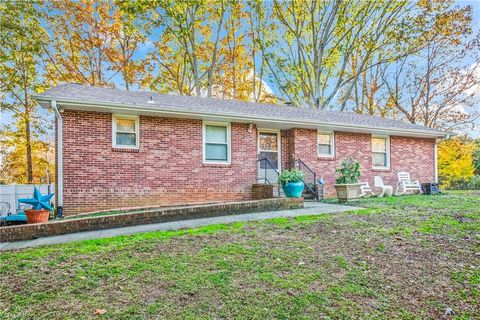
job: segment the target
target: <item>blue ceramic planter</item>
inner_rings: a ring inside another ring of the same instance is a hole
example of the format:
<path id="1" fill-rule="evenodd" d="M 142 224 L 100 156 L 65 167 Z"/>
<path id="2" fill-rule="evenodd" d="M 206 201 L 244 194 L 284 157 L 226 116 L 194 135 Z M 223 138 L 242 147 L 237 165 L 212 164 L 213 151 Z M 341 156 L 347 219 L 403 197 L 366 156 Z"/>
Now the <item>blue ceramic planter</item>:
<path id="1" fill-rule="evenodd" d="M 286 196 L 287 197 L 298 198 L 302 197 L 302 193 L 304 188 L 304 183 L 301 181 L 297 182 L 290 182 L 282 186 L 284 192 Z"/>

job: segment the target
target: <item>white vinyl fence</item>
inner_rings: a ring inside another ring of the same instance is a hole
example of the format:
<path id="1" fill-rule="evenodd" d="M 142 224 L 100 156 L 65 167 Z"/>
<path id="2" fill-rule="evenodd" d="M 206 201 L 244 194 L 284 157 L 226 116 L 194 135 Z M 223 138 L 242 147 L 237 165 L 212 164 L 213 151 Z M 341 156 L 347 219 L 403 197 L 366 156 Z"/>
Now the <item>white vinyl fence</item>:
<path id="1" fill-rule="evenodd" d="M 37 187 L 43 195 L 44 195 L 50 192 L 53 193 L 55 189 L 53 184 L 33 184 L 31 185 L 0 185 L 0 202 L 5 202 L 9 203 L 10 207 L 10 212 L 15 213 L 19 206 L 18 199 L 23 198 L 31 198 L 33 195 L 34 187 Z M 2 214 L 0 211 L 0 215 Z"/>

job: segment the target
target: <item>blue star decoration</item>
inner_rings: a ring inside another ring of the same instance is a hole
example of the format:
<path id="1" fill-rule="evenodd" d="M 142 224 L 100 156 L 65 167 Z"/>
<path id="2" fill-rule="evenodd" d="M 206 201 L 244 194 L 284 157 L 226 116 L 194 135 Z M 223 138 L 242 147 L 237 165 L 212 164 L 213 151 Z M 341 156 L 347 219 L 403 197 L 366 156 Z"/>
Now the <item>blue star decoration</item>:
<path id="1" fill-rule="evenodd" d="M 17 200 L 21 203 L 32 205 L 32 209 L 37 210 L 45 209 L 49 211 L 53 211 L 53 209 L 51 205 L 50 204 L 50 200 L 53 196 L 55 194 L 51 193 L 53 194 L 42 195 L 39 190 L 35 187 L 34 186 L 34 191 L 33 198 L 24 198 Z"/>

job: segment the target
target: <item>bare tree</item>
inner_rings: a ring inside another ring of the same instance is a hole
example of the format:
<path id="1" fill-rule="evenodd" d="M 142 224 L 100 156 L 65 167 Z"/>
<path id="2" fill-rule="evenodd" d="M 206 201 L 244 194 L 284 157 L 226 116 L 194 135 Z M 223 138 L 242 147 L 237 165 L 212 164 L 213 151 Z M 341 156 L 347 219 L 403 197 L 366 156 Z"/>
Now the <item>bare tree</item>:
<path id="1" fill-rule="evenodd" d="M 214 81 L 213 77 L 218 60 L 218 53 L 220 42 L 223 36 L 221 32 L 227 10 L 227 4 L 226 0 L 182 2 L 172 3 L 168 1 L 159 0 L 153 1 L 148 9 L 154 11 L 152 24 L 162 30 L 161 37 L 156 43 L 157 50 L 152 54 L 152 58 L 161 68 L 159 77 L 169 76 L 177 86 L 181 83 L 180 93 L 201 96 L 205 87 L 207 96 L 211 96 Z M 161 85 L 162 79 L 157 78 L 153 83 Z"/>
<path id="2" fill-rule="evenodd" d="M 275 0 L 272 6 L 272 17 L 279 21 L 279 26 L 275 31 L 279 40 L 272 47 L 276 49 L 267 53 L 267 63 L 271 77 L 278 86 L 284 97 L 295 104 L 324 109 L 332 105 L 341 89 L 344 95 L 349 97 L 354 90 L 356 83 L 364 71 L 383 62 L 378 60 L 375 64 L 369 64 L 373 55 L 388 45 L 397 41 L 394 33 L 389 32 L 411 13 L 414 6 L 406 1 L 385 1 L 381 0 L 367 1 L 315 0 L 307 2 L 285 1 Z M 347 100 L 339 100 L 338 109 L 345 111 Z M 356 60 L 356 68 L 351 70 L 350 63 L 354 56 Z M 394 59 L 392 54 L 384 59 Z"/>
<path id="3" fill-rule="evenodd" d="M 399 112 L 409 121 L 413 123 L 419 123 L 429 127 L 451 130 L 462 129 L 472 126 L 480 116 L 480 111 L 478 107 L 478 99 L 480 95 L 480 34 L 470 35 L 471 8 L 456 9 L 445 12 L 443 17 L 436 17 L 439 21 L 435 23 L 430 32 L 424 36 L 422 48 L 418 53 L 404 57 L 395 64 L 395 68 L 390 68 L 383 71 L 382 78 L 388 94 L 388 99 Z M 455 26 L 446 29 L 449 21 L 454 22 Z"/>

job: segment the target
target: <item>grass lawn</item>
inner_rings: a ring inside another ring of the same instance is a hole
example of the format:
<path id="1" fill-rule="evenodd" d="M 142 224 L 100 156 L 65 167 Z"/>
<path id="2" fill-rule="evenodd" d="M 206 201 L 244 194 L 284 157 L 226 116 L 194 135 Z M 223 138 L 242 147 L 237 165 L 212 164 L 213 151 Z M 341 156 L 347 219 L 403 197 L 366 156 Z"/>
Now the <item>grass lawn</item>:
<path id="1" fill-rule="evenodd" d="M 453 192 L 437 196 L 406 196 L 398 198 L 361 200 L 357 205 L 368 208 L 359 212 L 211 226 L 197 229 L 143 234 L 6 252 L 0 254 L 0 319 L 155 319 L 159 318 L 204 319 L 254 318 L 393 319 L 442 318 L 446 309 L 451 308 L 455 314 L 446 318 L 480 319 L 480 192 Z"/>

